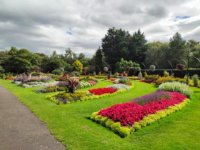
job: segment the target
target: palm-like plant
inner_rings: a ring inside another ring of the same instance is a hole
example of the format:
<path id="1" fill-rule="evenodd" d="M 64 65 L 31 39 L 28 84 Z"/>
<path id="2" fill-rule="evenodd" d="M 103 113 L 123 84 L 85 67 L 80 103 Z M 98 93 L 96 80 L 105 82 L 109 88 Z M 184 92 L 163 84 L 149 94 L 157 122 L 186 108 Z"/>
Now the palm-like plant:
<path id="1" fill-rule="evenodd" d="M 68 78 L 68 83 L 67 88 L 69 93 L 74 93 L 77 88 L 79 85 L 79 80 L 77 79 L 70 78 L 69 80 Z"/>

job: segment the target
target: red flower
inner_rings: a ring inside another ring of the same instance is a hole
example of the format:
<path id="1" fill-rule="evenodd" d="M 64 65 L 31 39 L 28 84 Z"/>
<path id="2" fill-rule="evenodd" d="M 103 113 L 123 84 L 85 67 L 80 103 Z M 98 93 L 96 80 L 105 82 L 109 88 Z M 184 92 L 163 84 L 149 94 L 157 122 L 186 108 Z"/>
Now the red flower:
<path id="1" fill-rule="evenodd" d="M 104 109 L 99 112 L 99 115 L 107 117 L 111 119 L 116 122 L 120 122 L 122 126 L 131 126 L 136 122 L 141 120 L 146 116 L 150 114 L 153 114 L 160 110 L 162 110 L 179 103 L 183 101 L 183 100 L 187 97 L 177 92 L 170 92 L 170 99 L 162 99 L 159 101 L 152 101 L 144 105 L 143 106 L 133 102 L 131 102 L 120 104 L 114 105 L 108 108 Z"/>
<path id="2" fill-rule="evenodd" d="M 95 95 L 100 95 L 108 93 L 113 93 L 117 91 L 117 89 L 109 87 L 110 88 L 101 88 L 93 89 L 89 90 L 89 92 Z"/>

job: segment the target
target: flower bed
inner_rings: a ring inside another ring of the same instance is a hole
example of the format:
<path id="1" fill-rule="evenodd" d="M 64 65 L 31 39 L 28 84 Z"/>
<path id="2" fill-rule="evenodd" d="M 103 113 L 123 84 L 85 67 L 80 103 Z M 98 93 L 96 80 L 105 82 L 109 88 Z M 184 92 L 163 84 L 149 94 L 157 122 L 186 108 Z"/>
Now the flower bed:
<path id="1" fill-rule="evenodd" d="M 109 87 L 105 87 L 107 88 L 101 88 L 93 89 L 89 90 L 89 92 L 95 95 L 100 95 L 109 93 L 113 93 L 117 91 L 117 89 L 115 88 Z"/>
<path id="2" fill-rule="evenodd" d="M 83 96 L 78 99 L 77 98 L 75 99 L 67 99 L 63 100 L 62 98 L 64 97 L 61 95 L 65 93 L 59 94 L 52 94 L 47 96 L 46 98 L 58 104 L 69 103 L 80 101 L 84 101 L 89 100 L 102 98 L 103 97 L 116 95 L 116 94 L 125 92 L 130 89 L 134 87 L 132 85 L 131 87 L 127 89 L 127 88 L 120 89 L 114 88 L 101 88 L 89 90 L 93 92 L 86 91 L 82 91 L 86 93 L 87 94 Z M 68 92 L 67 94 L 69 94 Z"/>
<path id="3" fill-rule="evenodd" d="M 148 95 L 135 99 L 131 102 L 130 102 L 114 105 L 108 108 L 100 110 L 99 112 L 96 112 L 92 114 L 91 119 L 109 128 L 123 137 L 127 136 L 128 135 L 132 132 L 137 130 L 161 118 L 182 108 L 189 100 L 186 96 L 180 93 L 176 92 L 156 92 L 149 95 Z M 144 101 L 146 102 L 141 105 L 139 103 L 140 101 Z M 134 101 L 134 100 L 138 102 L 134 102 Z"/>
<path id="4" fill-rule="evenodd" d="M 84 88 L 94 86 L 96 83 L 96 81 L 90 80 L 88 81 L 80 81 L 79 86 L 79 88 Z"/>

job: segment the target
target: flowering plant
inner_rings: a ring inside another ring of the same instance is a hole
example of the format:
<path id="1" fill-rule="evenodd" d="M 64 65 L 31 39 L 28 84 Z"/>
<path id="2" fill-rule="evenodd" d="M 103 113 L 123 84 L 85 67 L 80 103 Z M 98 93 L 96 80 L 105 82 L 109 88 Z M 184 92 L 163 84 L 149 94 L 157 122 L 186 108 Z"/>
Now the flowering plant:
<path id="1" fill-rule="evenodd" d="M 104 117 L 106 117 L 114 121 L 115 122 L 121 122 L 119 123 L 123 126 L 131 126 L 136 122 L 140 121 L 141 120 L 146 116 L 150 114 L 153 114 L 160 110 L 162 110 L 179 103 L 186 99 L 186 96 L 177 92 L 170 92 L 170 99 L 163 98 L 160 100 L 156 101 L 152 101 L 144 105 L 143 106 L 133 102 L 131 102 L 120 104 L 115 105 L 105 109 L 101 110 L 98 114 Z"/>
<path id="2" fill-rule="evenodd" d="M 105 87 L 107 88 L 101 88 L 93 89 L 89 90 L 89 92 L 95 95 L 100 95 L 108 93 L 113 93 L 117 91 L 117 89 L 109 87 Z"/>

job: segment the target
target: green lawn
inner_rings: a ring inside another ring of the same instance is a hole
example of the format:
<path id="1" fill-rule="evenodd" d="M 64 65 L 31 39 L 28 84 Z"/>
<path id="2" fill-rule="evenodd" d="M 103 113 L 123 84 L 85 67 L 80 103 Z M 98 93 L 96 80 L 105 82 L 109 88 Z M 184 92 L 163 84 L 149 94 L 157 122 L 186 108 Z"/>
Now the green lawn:
<path id="1" fill-rule="evenodd" d="M 108 129 L 100 125 L 95 123 L 88 119 L 92 112 L 97 111 L 102 108 L 110 106 L 117 103 L 121 103 L 129 100 L 135 97 L 137 97 L 156 90 L 152 85 L 134 81 L 135 88 L 132 89 L 126 93 L 117 94 L 111 97 L 106 97 L 96 100 L 73 103 L 65 105 L 57 105 L 45 99 L 45 94 L 36 94 L 33 89 L 28 89 L 22 88 L 4 80 L 0 80 L 0 84 L 18 97 L 20 101 L 30 108 L 30 110 L 36 114 L 47 126 L 53 135 L 66 146 L 67 149 L 80 150 L 119 150 L 153 149 L 151 150 L 163 149 L 161 150 L 170 149 L 180 150 L 185 149 L 200 149 L 200 144 L 199 140 L 200 132 L 200 89 L 193 88 L 194 93 L 191 99 L 191 103 L 180 111 L 172 114 L 165 118 L 132 134 L 126 138 L 121 138 Z M 105 85 L 109 85 L 110 83 L 102 81 L 95 87 L 101 87 Z"/>

